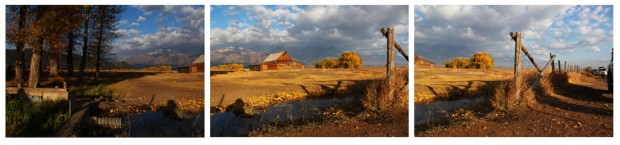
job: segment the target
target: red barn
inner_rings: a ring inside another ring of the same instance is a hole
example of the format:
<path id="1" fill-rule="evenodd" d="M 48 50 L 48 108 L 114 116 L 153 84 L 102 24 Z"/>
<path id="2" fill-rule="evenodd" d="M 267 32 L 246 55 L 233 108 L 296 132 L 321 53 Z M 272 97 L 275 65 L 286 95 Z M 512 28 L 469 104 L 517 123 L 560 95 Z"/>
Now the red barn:
<path id="1" fill-rule="evenodd" d="M 204 55 L 202 55 L 200 56 L 188 66 L 183 66 L 178 68 L 178 72 L 183 73 L 204 73 Z"/>
<path id="2" fill-rule="evenodd" d="M 306 66 L 303 63 L 296 61 L 291 57 L 288 55 L 287 51 L 283 51 L 283 52 L 274 53 L 269 55 L 266 59 L 263 60 L 261 64 L 251 65 L 250 69 L 255 71 L 276 70 L 289 70 L 298 69 L 302 69 Z"/>

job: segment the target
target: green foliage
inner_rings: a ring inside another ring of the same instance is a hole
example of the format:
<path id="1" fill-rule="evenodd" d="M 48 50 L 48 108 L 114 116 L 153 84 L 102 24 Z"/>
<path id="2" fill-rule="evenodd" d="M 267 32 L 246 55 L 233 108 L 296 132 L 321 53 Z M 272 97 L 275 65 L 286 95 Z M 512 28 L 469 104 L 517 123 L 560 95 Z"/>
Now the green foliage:
<path id="1" fill-rule="evenodd" d="M 494 60 L 485 52 L 478 52 L 471 57 L 470 62 L 471 68 L 480 69 L 492 69 L 494 65 Z"/>
<path id="2" fill-rule="evenodd" d="M 356 52 L 344 52 L 338 59 L 338 63 L 339 67 L 344 68 L 360 68 L 362 65 L 362 59 L 358 56 Z"/>
<path id="3" fill-rule="evenodd" d="M 338 66 L 338 62 L 336 58 L 325 58 L 325 59 L 318 61 L 315 63 L 315 68 L 337 68 Z"/>
<path id="4" fill-rule="evenodd" d="M 56 129 L 69 118 L 68 108 L 67 101 L 46 101 L 35 103 L 20 99 L 7 98 L 6 107 L 6 137 L 46 137 L 53 133 Z"/>

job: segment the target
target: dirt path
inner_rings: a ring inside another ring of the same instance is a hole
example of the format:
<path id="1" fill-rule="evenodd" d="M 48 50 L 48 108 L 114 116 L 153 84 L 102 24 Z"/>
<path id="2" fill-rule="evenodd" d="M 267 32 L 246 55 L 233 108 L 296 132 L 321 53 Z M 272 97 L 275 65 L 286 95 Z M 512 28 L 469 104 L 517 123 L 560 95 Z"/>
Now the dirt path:
<path id="1" fill-rule="evenodd" d="M 503 136 L 507 137 L 522 136 L 534 136 L 538 137 L 551 136 L 555 137 L 578 136 L 584 136 L 609 137 L 613 136 L 613 94 L 606 92 L 606 85 L 604 79 L 588 77 L 580 77 L 580 78 L 565 85 L 554 88 L 553 93 L 547 94 L 538 94 L 533 102 L 525 109 L 505 115 L 494 113 L 489 114 L 477 120 L 458 124 L 454 124 L 448 127 L 432 129 L 418 133 L 416 131 L 416 136 L 450 136 L 454 137 L 461 136 Z"/>

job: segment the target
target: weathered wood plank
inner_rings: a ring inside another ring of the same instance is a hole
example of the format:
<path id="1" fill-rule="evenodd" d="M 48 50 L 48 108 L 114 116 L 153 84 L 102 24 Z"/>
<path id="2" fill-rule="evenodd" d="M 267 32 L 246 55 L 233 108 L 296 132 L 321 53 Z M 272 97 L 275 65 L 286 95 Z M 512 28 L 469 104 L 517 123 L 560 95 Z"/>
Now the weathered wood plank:
<path id="1" fill-rule="evenodd" d="M 408 61 L 408 55 L 401 47 L 397 42 L 394 42 L 395 48 L 402 54 L 404 58 Z M 383 28 L 379 31 L 381 31 L 383 35 L 387 38 L 388 36 L 388 32 Z"/>

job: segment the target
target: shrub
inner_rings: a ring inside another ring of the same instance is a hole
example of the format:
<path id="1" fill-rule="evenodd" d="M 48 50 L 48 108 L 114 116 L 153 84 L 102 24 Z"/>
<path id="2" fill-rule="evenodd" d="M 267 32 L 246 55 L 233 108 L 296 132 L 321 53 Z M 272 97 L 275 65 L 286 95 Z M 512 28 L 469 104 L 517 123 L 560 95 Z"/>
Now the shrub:
<path id="1" fill-rule="evenodd" d="M 362 65 L 362 59 L 358 56 L 356 52 L 344 52 L 338 59 L 338 66 L 342 68 L 360 68 Z"/>
<path id="2" fill-rule="evenodd" d="M 315 63 L 315 68 L 336 68 L 338 67 L 338 63 L 337 59 L 333 58 L 325 58 L 325 59 L 318 61 Z"/>
<path id="3" fill-rule="evenodd" d="M 494 64 L 494 60 L 485 52 L 478 52 L 471 57 L 470 62 L 470 66 L 471 68 L 480 69 L 492 69 Z"/>
<path id="4" fill-rule="evenodd" d="M 492 69 L 494 64 L 494 60 L 485 52 L 479 52 L 475 54 L 469 59 L 465 58 L 456 58 L 452 60 L 443 61 L 446 68 L 460 68 L 458 69 L 464 68 L 485 69 Z"/>
<path id="5" fill-rule="evenodd" d="M 453 60 L 444 62 L 445 66 L 448 68 L 469 68 L 469 64 L 470 64 L 469 60 L 465 58 L 456 58 Z"/>

